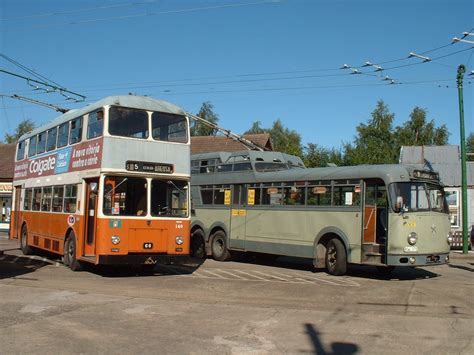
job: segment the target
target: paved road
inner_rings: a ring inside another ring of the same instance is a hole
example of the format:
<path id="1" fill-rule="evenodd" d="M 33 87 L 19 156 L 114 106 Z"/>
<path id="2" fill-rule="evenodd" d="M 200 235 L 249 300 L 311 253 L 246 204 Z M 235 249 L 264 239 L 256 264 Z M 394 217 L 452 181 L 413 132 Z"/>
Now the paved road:
<path id="1" fill-rule="evenodd" d="M 312 272 L 310 263 L 281 258 L 272 263 L 258 263 L 252 259 L 223 263 L 207 260 L 200 265 L 180 266 L 158 266 L 151 275 L 138 275 L 125 269 L 96 268 L 86 272 L 74 273 L 52 258 L 22 256 L 17 244 L 0 235 L 0 285 L 0 349 L 1 354 L 34 353 L 109 353 L 258 354 L 291 353 L 342 354 L 413 354 L 473 354 L 474 304 L 473 280 L 474 256 L 453 253 L 451 265 L 410 270 L 397 270 L 389 277 L 384 277 L 370 267 L 352 267 L 346 277 L 332 277 L 323 272 Z"/>

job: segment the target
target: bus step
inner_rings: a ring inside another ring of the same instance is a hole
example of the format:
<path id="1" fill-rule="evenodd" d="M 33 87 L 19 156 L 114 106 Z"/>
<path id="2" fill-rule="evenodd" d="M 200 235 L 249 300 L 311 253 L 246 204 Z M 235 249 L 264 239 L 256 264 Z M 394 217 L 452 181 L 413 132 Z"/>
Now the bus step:
<path id="1" fill-rule="evenodd" d="M 379 253 L 382 249 L 383 251 L 383 246 L 379 245 L 381 244 L 372 243 L 374 244 L 371 243 L 367 244 L 363 244 L 363 253 L 367 255 L 367 254 L 372 253 Z"/>

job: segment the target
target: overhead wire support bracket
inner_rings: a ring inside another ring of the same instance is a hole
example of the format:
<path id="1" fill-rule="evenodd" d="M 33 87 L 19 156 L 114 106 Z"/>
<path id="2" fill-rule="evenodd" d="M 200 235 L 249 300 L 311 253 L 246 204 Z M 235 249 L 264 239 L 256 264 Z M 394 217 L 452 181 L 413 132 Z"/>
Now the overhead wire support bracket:
<path id="1" fill-rule="evenodd" d="M 427 62 L 431 61 L 431 58 L 417 54 L 413 52 L 410 52 L 408 58 L 410 58 L 415 57 L 423 60 L 423 62 Z"/>
<path id="2" fill-rule="evenodd" d="M 227 137 L 233 140 L 241 143 L 253 150 L 264 151 L 268 150 L 267 148 L 260 146 L 260 145 L 245 138 L 241 135 L 234 133 L 229 130 L 223 128 L 211 122 L 196 115 L 186 112 L 186 115 L 194 120 L 218 131 Z"/>
<path id="3" fill-rule="evenodd" d="M 86 96 L 76 93 L 65 88 L 49 84 L 49 83 L 44 82 L 30 78 L 14 73 L 7 71 L 3 69 L 0 69 L 0 72 L 17 77 L 23 79 L 27 81 L 28 85 L 32 86 L 37 90 L 44 90 L 48 92 L 48 89 L 45 89 L 38 86 L 34 86 L 30 83 L 35 83 L 52 89 L 53 90 L 49 92 L 55 91 L 61 93 L 68 93 L 72 95 L 76 96 L 81 99 L 73 99 L 77 101 L 75 102 L 80 102 L 86 100 Z"/>

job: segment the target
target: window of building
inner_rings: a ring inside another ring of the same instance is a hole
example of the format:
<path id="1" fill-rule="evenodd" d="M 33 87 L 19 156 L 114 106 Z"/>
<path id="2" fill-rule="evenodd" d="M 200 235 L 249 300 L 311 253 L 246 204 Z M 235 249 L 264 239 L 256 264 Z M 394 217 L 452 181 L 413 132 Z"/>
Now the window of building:
<path id="1" fill-rule="evenodd" d="M 69 144 L 74 144 L 81 141 L 82 137 L 82 125 L 83 119 L 84 118 L 81 117 L 71 120 L 70 125 Z"/>
<path id="2" fill-rule="evenodd" d="M 88 117 L 87 138 L 88 139 L 92 139 L 101 136 L 103 133 L 103 111 L 95 111 L 97 112 L 93 112 L 89 113 Z"/>
<path id="3" fill-rule="evenodd" d="M 117 136 L 128 137 L 145 139 L 149 136 L 148 117 L 148 113 L 143 110 L 112 106 L 109 110 L 109 134 Z"/>

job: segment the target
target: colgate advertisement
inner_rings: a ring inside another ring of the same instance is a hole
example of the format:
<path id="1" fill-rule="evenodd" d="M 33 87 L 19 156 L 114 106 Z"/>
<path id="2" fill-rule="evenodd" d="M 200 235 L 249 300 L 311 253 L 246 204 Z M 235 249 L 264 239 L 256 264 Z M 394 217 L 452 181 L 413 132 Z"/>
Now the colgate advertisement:
<path id="1" fill-rule="evenodd" d="M 42 155 L 34 159 L 28 159 L 15 164 L 14 175 L 14 180 L 19 180 L 32 177 L 38 177 L 96 168 L 101 166 L 103 141 L 100 137 L 99 139 L 78 144 L 72 147 L 67 147 L 48 155 Z"/>

